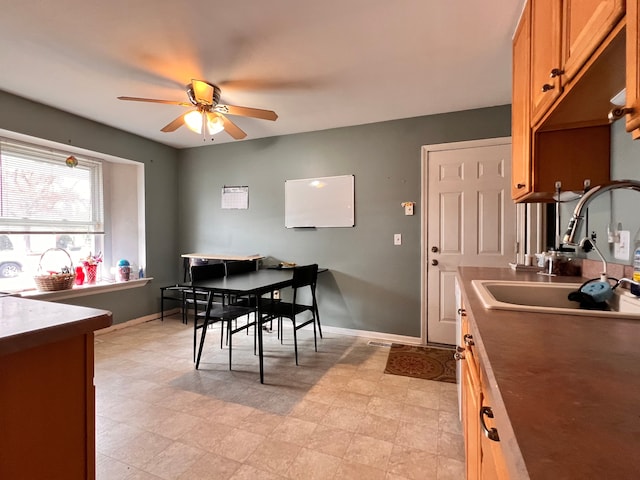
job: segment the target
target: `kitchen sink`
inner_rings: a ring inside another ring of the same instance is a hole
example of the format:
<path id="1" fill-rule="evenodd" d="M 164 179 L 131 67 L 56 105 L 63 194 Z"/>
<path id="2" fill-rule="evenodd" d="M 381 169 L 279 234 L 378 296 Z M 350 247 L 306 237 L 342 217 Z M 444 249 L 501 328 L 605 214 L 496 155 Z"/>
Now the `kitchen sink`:
<path id="1" fill-rule="evenodd" d="M 614 295 L 609 301 L 610 311 L 580 309 L 578 303 L 568 300 L 568 294 L 577 290 L 582 285 L 578 283 L 557 283 L 484 280 L 473 280 L 472 284 L 479 296 L 485 308 L 492 309 L 575 315 L 624 318 L 640 318 L 640 299 L 620 288 L 614 290 Z"/>

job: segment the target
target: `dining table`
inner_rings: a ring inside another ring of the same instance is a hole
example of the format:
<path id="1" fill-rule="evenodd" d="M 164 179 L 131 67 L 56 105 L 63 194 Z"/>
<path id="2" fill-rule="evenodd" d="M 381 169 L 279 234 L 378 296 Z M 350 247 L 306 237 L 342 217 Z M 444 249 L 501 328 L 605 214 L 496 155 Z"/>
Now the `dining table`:
<path id="1" fill-rule="evenodd" d="M 255 326 L 257 333 L 258 352 L 259 362 L 260 382 L 264 384 L 263 340 L 262 325 L 263 321 L 260 298 L 264 295 L 291 286 L 293 278 L 293 269 L 287 268 L 280 269 L 262 269 L 245 273 L 195 282 L 191 282 L 188 286 L 210 291 L 215 294 L 232 295 L 255 298 L 255 305 L 257 306 Z"/>

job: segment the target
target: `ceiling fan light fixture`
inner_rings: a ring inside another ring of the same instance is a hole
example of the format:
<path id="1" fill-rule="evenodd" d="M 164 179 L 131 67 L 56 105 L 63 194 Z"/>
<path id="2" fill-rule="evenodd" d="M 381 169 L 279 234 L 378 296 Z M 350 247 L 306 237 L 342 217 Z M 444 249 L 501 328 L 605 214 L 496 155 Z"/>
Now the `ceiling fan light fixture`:
<path id="1" fill-rule="evenodd" d="M 214 135 L 224 130 L 224 123 L 221 117 L 214 113 L 210 112 L 206 112 L 207 124 L 207 130 L 210 135 Z"/>
<path id="2" fill-rule="evenodd" d="M 185 114 L 184 119 L 185 123 L 189 129 L 195 133 L 202 134 L 203 128 L 203 124 L 206 124 L 206 130 L 209 135 L 214 135 L 220 132 L 224 129 L 224 124 L 221 118 L 217 115 L 211 112 L 202 112 L 195 110 Z"/>
<path id="3" fill-rule="evenodd" d="M 189 129 L 195 133 L 202 134 L 202 115 L 198 110 L 194 110 L 184 115 L 184 120 L 186 125 Z"/>

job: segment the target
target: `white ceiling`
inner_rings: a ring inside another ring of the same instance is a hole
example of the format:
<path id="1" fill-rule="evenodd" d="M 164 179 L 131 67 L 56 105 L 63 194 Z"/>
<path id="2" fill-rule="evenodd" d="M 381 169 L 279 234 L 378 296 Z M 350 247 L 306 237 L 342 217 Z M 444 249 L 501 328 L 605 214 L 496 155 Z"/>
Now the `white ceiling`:
<path id="1" fill-rule="evenodd" d="M 193 77 L 218 84 L 222 89 L 221 103 L 274 110 L 280 116 L 276 122 L 235 116 L 230 118 L 253 139 L 489 106 L 508 104 L 511 100 L 511 38 L 525 0 L 181 0 L 25 0 L 2 2 L 0 18 L 0 89 L 41 103 L 172 146 L 182 148 L 203 145 L 204 139 L 183 127 L 170 134 L 159 130 L 186 110 L 180 106 L 119 101 L 117 95 L 188 101 L 184 87 Z M 215 136 L 216 144 L 235 141 L 224 132 Z"/>

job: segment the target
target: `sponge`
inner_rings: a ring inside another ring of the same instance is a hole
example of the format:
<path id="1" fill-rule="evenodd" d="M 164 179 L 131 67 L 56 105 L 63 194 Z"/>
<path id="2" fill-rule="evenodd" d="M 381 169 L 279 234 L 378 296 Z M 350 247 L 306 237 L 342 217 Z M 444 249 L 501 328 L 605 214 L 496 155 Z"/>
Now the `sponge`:
<path id="1" fill-rule="evenodd" d="M 580 291 L 585 294 L 591 296 L 595 302 L 604 302 L 613 296 L 613 291 L 611 285 L 607 282 L 601 281 L 597 281 L 588 283 L 581 288 Z"/>

